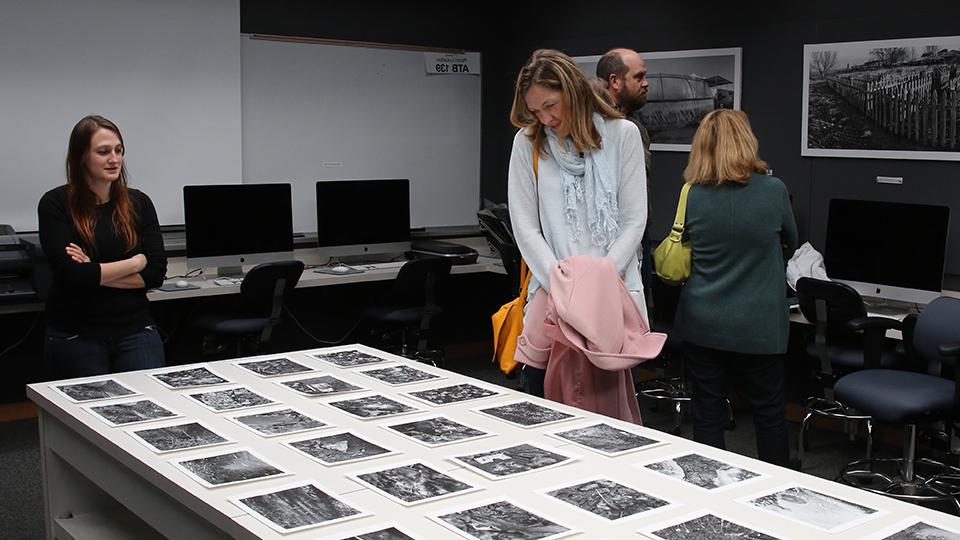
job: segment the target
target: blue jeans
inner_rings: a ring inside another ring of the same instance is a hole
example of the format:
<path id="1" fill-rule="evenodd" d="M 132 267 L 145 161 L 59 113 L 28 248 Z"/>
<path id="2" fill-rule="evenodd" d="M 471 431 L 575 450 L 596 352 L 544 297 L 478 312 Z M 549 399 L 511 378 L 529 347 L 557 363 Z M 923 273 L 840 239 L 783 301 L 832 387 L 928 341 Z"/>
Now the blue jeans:
<path id="1" fill-rule="evenodd" d="M 62 332 L 51 329 L 46 329 L 44 356 L 47 369 L 56 378 L 71 378 L 161 367 L 165 365 L 164 347 L 156 327 L 150 325 L 138 331 L 121 337 L 109 338 L 96 338 Z"/>

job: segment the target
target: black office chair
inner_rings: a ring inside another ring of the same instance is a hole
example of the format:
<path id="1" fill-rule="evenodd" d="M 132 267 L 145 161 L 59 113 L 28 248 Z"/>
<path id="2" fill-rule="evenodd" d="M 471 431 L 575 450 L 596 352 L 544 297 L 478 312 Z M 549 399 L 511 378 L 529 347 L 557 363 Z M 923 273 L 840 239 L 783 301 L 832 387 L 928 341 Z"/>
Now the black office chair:
<path id="1" fill-rule="evenodd" d="M 261 346 L 269 342 L 274 328 L 281 322 L 284 297 L 297 285 L 305 266 L 301 261 L 292 260 L 260 264 L 248 271 L 242 281 L 236 307 L 229 313 L 207 315 L 198 319 L 194 324 L 209 334 L 204 339 L 204 351 L 209 354 L 219 354 L 227 348 L 220 340 L 235 342 L 237 356 L 248 356 L 258 351 Z"/>
<path id="2" fill-rule="evenodd" d="M 896 363 L 898 354 L 890 347 L 884 346 L 884 322 L 893 319 L 885 319 L 854 328 L 847 324 L 851 321 L 868 317 L 860 294 L 846 284 L 809 278 L 800 278 L 796 285 L 800 309 L 805 318 L 815 325 L 814 335 L 806 349 L 807 355 L 818 362 L 819 371 L 815 373 L 814 379 L 820 388 L 820 395 L 808 398 L 805 405 L 805 415 L 801 423 L 798 438 L 798 459 L 801 466 L 806 448 L 806 432 L 815 417 L 828 417 L 842 420 L 846 430 L 849 422 L 864 422 L 866 429 L 866 457 L 870 457 L 872 452 L 872 425 L 871 417 L 835 399 L 833 385 L 839 376 L 864 368 L 866 358 L 876 358 L 879 365 L 890 366 Z"/>
<path id="3" fill-rule="evenodd" d="M 840 480 L 859 488 L 910 502 L 922 504 L 949 504 L 960 514 L 960 503 L 956 498 L 960 493 L 960 469 L 926 458 L 916 459 L 916 435 L 918 425 L 944 421 L 952 428 L 960 406 L 960 371 L 957 360 L 960 355 L 960 299 L 941 297 L 928 304 L 919 315 L 910 315 L 904 322 L 890 325 L 902 329 L 910 367 L 921 372 L 878 368 L 862 370 L 840 378 L 833 387 L 837 398 L 880 421 L 905 425 L 903 457 L 891 459 L 867 458 L 850 463 L 841 471 Z M 953 368 L 952 380 L 942 377 L 942 367 L 945 362 Z"/>
<path id="4" fill-rule="evenodd" d="M 434 319 L 443 313 L 440 302 L 444 295 L 452 264 L 448 259 L 439 257 L 426 257 L 405 263 L 400 269 L 385 299 L 381 303 L 365 308 L 362 313 L 363 319 L 377 326 L 377 334 L 385 335 L 380 329 L 386 328 L 388 334 L 393 330 L 400 330 L 400 354 L 405 357 L 438 365 L 443 363 L 443 351 L 438 348 L 429 348 L 432 338 Z"/>
<path id="5" fill-rule="evenodd" d="M 481 229 L 493 248 L 499 255 L 510 284 L 512 297 L 520 293 L 520 266 L 521 256 L 513 235 L 508 223 L 491 211 L 486 209 L 478 212 L 477 216 Z"/>

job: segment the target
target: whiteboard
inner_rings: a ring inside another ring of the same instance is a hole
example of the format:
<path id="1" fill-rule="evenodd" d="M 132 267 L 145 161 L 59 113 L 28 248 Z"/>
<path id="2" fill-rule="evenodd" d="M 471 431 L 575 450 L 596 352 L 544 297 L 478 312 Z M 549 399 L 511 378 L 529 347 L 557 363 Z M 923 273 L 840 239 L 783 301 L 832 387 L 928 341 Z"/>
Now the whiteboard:
<path id="1" fill-rule="evenodd" d="M 423 52 L 311 43 L 271 41 L 244 36 L 241 47 L 242 68 L 243 182 L 291 182 L 295 231 L 316 231 L 315 181 L 327 179 L 409 179 L 411 187 L 411 227 L 475 225 L 480 196 L 480 75 L 427 75 Z M 480 53 L 468 53 L 478 62 Z M 358 221 L 376 217 L 357 216 Z"/>
<path id="2" fill-rule="evenodd" d="M 184 184 L 238 182 L 242 177 L 241 152 L 239 0 L 4 0 L 0 24 L 0 115 L 6 123 L 0 135 L 0 223 L 10 223 L 19 231 L 37 230 L 36 204 L 44 192 L 65 182 L 64 163 L 70 130 L 86 114 L 99 114 L 115 121 L 124 136 L 130 185 L 146 192 L 155 203 L 161 224 L 183 224 L 182 188 Z"/>

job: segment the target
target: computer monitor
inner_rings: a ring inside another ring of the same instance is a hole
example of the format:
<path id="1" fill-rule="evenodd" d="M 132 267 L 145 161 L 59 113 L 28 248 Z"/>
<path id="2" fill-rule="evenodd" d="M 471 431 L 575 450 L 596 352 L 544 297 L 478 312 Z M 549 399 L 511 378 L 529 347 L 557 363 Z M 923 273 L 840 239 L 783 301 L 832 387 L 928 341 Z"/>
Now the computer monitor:
<path id="1" fill-rule="evenodd" d="M 233 184 L 184 186 L 183 190 L 187 268 L 218 267 L 219 275 L 235 275 L 241 273 L 241 265 L 293 259 L 293 234 L 290 184 L 279 183 L 275 184 Z"/>
<path id="2" fill-rule="evenodd" d="M 373 180 L 329 180 L 316 182 L 317 231 L 319 253 L 323 256 L 336 257 L 359 255 L 392 254 L 410 250 L 410 206 L 409 181 L 405 179 L 395 179 L 387 180 L 377 179 Z"/>
<path id="3" fill-rule="evenodd" d="M 949 223 L 949 208 L 943 206 L 841 199 L 834 199 L 830 201 L 824 262 L 829 278 L 846 283 L 865 296 L 912 303 L 927 304 L 941 294 Z"/>

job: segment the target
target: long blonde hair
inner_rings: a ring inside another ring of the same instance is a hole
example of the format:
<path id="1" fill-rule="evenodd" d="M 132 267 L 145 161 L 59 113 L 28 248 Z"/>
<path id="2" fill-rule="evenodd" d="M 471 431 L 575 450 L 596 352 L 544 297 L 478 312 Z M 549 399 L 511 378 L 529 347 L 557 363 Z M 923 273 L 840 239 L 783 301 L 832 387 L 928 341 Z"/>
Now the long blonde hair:
<path id="1" fill-rule="evenodd" d="M 600 148 L 602 144 L 601 138 L 593 122 L 593 112 L 608 118 L 624 118 L 621 114 L 603 100 L 594 90 L 589 80 L 571 58 L 559 51 L 548 49 L 539 49 L 534 52 L 519 72 L 516 82 L 512 108 L 510 115 L 511 124 L 519 128 L 527 128 L 527 135 L 535 146 L 540 147 L 542 153 L 547 153 L 543 126 L 537 117 L 529 111 L 524 98 L 528 90 L 534 85 L 540 85 L 562 93 L 563 120 L 569 127 L 569 135 L 578 151 L 583 152 Z"/>
<path id="2" fill-rule="evenodd" d="M 725 109 L 710 111 L 703 119 L 694 136 L 688 163 L 683 174 L 684 181 L 696 184 L 719 185 L 728 181 L 746 183 L 753 173 L 766 173 L 769 166 L 758 156 L 758 142 L 752 131 L 746 114 L 741 111 Z"/>

